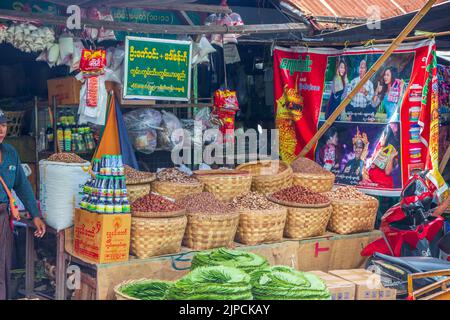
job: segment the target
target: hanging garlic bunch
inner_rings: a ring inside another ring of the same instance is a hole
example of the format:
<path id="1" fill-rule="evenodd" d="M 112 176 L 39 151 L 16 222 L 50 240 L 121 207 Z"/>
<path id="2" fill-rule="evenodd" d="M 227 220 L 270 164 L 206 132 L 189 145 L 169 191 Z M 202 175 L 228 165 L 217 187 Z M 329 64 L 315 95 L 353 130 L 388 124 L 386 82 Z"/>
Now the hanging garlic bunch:
<path id="1" fill-rule="evenodd" d="M 6 41 L 11 44 L 15 47 L 20 50 L 28 53 L 33 52 L 37 52 L 42 51 L 46 49 L 50 49 L 55 43 L 55 34 L 53 30 L 47 27 L 37 27 L 31 24 L 23 23 L 22 24 L 10 26 L 6 32 Z"/>

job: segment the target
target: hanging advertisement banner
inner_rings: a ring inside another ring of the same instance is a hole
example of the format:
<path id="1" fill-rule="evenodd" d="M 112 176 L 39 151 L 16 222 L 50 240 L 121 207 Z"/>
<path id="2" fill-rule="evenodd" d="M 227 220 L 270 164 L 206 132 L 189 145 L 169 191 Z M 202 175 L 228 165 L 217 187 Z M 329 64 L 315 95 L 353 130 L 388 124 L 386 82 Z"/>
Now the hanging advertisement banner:
<path id="1" fill-rule="evenodd" d="M 436 129 L 433 121 L 434 117 L 431 90 L 424 90 L 431 71 L 437 69 L 431 65 L 435 48 L 434 40 L 426 40 L 421 42 L 404 44 L 397 49 L 354 97 L 342 113 L 306 157 L 314 160 L 336 175 L 336 183 L 356 186 L 366 192 L 378 195 L 397 196 L 413 170 L 433 169 L 436 165 L 434 152 Z M 283 160 L 291 163 L 333 112 L 387 48 L 386 44 L 367 47 L 348 48 L 343 50 L 323 48 L 274 48 L 274 84 L 276 125 L 280 132 L 280 153 Z M 436 177 L 437 168 L 432 172 Z"/>
<path id="2" fill-rule="evenodd" d="M 133 99 L 166 100 L 183 101 L 188 101 L 190 97 L 191 75 L 192 41 L 187 41 L 167 40 L 127 36 L 125 42 L 124 90 L 124 99 Z"/>

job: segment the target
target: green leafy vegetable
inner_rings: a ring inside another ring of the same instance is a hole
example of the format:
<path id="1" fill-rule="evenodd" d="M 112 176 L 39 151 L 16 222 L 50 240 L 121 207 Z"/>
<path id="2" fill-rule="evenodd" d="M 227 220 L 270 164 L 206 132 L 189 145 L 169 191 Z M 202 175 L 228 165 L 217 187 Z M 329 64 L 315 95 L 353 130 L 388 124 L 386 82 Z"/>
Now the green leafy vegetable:
<path id="1" fill-rule="evenodd" d="M 191 270 L 195 269 L 202 266 L 217 266 L 221 265 L 223 266 L 234 267 L 249 273 L 257 269 L 270 266 L 268 262 L 265 258 L 253 253 L 248 252 L 239 250 L 232 250 L 224 248 L 220 248 L 212 250 L 199 252 L 194 256 L 192 261 Z"/>
<path id="2" fill-rule="evenodd" d="M 250 276 L 244 272 L 236 268 L 221 266 L 214 266 L 212 267 L 199 267 L 192 271 L 184 277 L 177 281 L 167 292 L 165 298 L 168 300 L 252 300 L 250 280 Z"/>
<path id="3" fill-rule="evenodd" d="M 167 290 L 169 289 L 172 284 L 171 282 L 155 281 L 147 280 L 149 281 L 144 281 L 127 284 L 119 288 L 119 292 L 130 297 L 142 300 L 163 300 Z"/>
<path id="4" fill-rule="evenodd" d="M 254 271 L 250 275 L 251 279 L 252 291 L 255 300 L 329 300 L 331 296 L 323 281 L 315 275 L 297 271 L 289 267 L 283 266 L 275 266 Z"/>

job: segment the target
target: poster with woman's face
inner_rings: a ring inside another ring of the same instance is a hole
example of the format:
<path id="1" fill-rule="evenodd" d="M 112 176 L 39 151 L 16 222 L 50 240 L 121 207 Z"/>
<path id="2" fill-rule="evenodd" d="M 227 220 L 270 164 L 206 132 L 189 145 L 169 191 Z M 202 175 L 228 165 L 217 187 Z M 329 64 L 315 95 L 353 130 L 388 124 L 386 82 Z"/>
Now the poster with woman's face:
<path id="1" fill-rule="evenodd" d="M 370 79 L 354 97 L 344 111 L 338 117 L 337 121 L 366 122 L 386 123 L 399 121 L 400 109 L 411 75 L 415 56 L 414 52 L 392 54 L 383 65 Z M 367 72 L 381 55 L 377 54 L 351 54 L 347 55 L 333 56 L 328 57 L 320 116 L 320 120 L 326 120 L 333 112 Z"/>
<path id="2" fill-rule="evenodd" d="M 401 175 L 400 150 L 400 123 L 380 124 L 373 123 L 364 124 L 364 123 L 349 127 L 347 123 L 335 122 L 327 132 L 319 141 L 315 151 L 315 160 L 326 169 L 334 173 L 336 177 L 336 183 L 341 184 L 353 185 L 359 187 L 393 189 L 401 188 L 401 183 L 402 179 Z M 322 121 L 318 126 L 322 126 L 324 122 Z"/>

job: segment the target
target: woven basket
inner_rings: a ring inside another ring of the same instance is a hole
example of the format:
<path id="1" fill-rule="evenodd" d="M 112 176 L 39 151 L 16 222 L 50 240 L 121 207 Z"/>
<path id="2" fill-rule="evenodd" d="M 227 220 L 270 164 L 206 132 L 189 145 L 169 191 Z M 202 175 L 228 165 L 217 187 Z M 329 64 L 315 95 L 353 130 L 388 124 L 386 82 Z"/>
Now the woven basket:
<path id="1" fill-rule="evenodd" d="M 151 192 L 151 184 L 149 183 L 137 184 L 133 184 L 127 183 L 127 188 L 128 198 L 130 202 L 131 203 L 144 196 L 145 196 Z"/>
<path id="2" fill-rule="evenodd" d="M 8 121 L 7 125 L 8 129 L 7 132 L 7 136 L 16 137 L 16 136 L 20 136 L 22 127 L 23 118 L 25 114 L 25 111 L 5 111 L 4 113 L 7 118 Z"/>
<path id="3" fill-rule="evenodd" d="M 182 217 L 164 218 L 141 218 L 133 217 L 131 225 L 131 253 L 141 259 L 166 254 L 176 253 L 181 251 L 181 245 L 187 222 L 186 216 L 180 216 Z"/>
<path id="4" fill-rule="evenodd" d="M 236 241 L 248 245 L 255 245 L 267 242 L 272 242 L 281 241 L 283 237 L 283 231 L 285 226 L 287 214 L 287 209 L 280 206 L 280 209 L 262 210 L 257 211 L 253 210 L 241 210 L 238 227 L 236 235 Z"/>
<path id="5" fill-rule="evenodd" d="M 121 288 L 128 285 L 140 283 L 144 282 L 158 282 L 163 280 L 159 280 L 149 279 L 144 278 L 142 279 L 130 280 L 124 281 L 114 287 L 114 292 L 116 296 L 116 300 L 140 300 L 142 299 L 135 298 L 127 295 L 121 292 L 120 291 Z"/>
<path id="6" fill-rule="evenodd" d="M 163 212 L 156 212 L 146 211 L 148 212 L 136 211 L 132 210 L 131 214 L 133 217 L 144 218 L 167 218 L 178 217 L 186 215 L 186 210 L 184 209 L 180 209 L 182 210 Z"/>
<path id="7" fill-rule="evenodd" d="M 234 170 L 199 170 L 194 172 L 195 177 L 204 183 L 204 190 L 213 194 L 220 200 L 225 202 L 229 202 L 235 197 L 247 193 L 251 191 L 252 177 L 249 172 Z"/>
<path id="8" fill-rule="evenodd" d="M 340 234 L 346 234 L 370 231 L 374 229 L 379 203 L 376 198 L 371 197 L 373 200 L 331 200 L 333 210 L 328 226 L 328 230 Z"/>
<path id="9" fill-rule="evenodd" d="M 217 215 L 194 213 L 188 214 L 188 221 L 183 241 L 183 245 L 194 250 L 203 250 L 230 246 L 233 242 L 239 221 L 239 213 L 234 213 Z"/>
<path id="10" fill-rule="evenodd" d="M 301 207 L 287 207 L 288 212 L 284 232 L 285 237 L 290 238 L 305 238 L 319 236 L 325 233 L 332 211 L 331 205 L 325 205 L 327 206 Z"/>
<path id="11" fill-rule="evenodd" d="M 161 181 L 157 180 L 152 183 L 152 191 L 164 196 L 177 200 L 181 199 L 186 196 L 192 194 L 199 193 L 203 191 L 203 183 L 199 182 L 195 183 L 180 183 L 165 181 Z"/>
<path id="12" fill-rule="evenodd" d="M 292 185 L 293 177 L 293 172 L 291 167 L 287 164 L 281 161 L 265 160 L 263 161 L 256 161 L 244 164 L 237 167 L 237 170 L 244 170 L 249 172 L 252 176 L 252 191 L 257 191 L 266 194 L 275 192 Z"/>
<path id="13" fill-rule="evenodd" d="M 293 185 L 298 185 L 306 187 L 313 191 L 318 193 L 330 191 L 333 187 L 335 179 L 335 175 L 331 172 L 327 172 L 322 174 L 312 173 L 303 173 L 293 172 Z"/>

